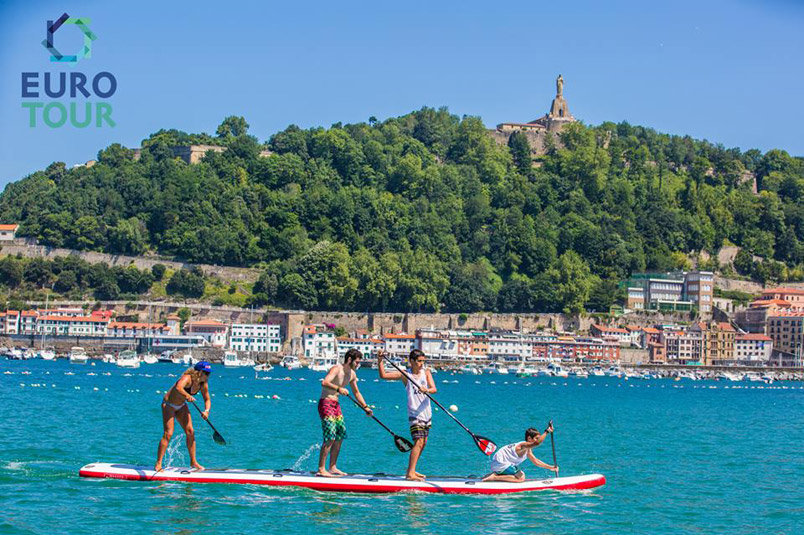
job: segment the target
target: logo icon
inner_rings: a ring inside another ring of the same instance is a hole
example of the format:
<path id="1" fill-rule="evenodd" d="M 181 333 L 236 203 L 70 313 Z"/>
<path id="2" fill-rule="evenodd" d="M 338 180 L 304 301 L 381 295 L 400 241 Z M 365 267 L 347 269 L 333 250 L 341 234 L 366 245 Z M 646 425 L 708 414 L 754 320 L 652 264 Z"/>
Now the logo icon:
<path id="1" fill-rule="evenodd" d="M 88 18 L 70 18 L 68 14 L 64 13 L 55 22 L 51 20 L 47 21 L 47 31 L 46 38 L 41 44 L 51 53 L 50 62 L 76 63 L 82 59 L 91 57 L 91 52 L 92 42 L 98 38 L 91 30 L 88 25 L 92 20 Z M 69 24 L 76 25 L 82 32 L 84 36 L 84 41 L 83 46 L 76 55 L 63 55 L 54 45 L 54 33 L 65 24 Z"/>

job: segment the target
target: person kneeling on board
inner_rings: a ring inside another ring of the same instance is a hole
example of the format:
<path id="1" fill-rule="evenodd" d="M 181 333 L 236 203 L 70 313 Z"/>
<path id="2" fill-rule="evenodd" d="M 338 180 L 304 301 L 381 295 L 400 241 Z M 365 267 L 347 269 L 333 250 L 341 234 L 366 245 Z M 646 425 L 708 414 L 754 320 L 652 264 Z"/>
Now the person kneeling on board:
<path id="1" fill-rule="evenodd" d="M 199 470 L 205 469 L 197 462 L 195 436 L 191 416 L 187 403 L 195 402 L 194 396 L 200 392 L 205 402 L 205 409 L 202 413 L 202 418 L 207 419 L 211 408 L 211 401 L 208 386 L 208 382 L 211 371 L 211 364 L 206 361 L 200 361 L 191 368 L 187 369 L 165 395 L 162 402 L 163 436 L 159 443 L 157 458 L 154 469 L 158 472 L 162 469 L 162 461 L 174 430 L 174 419 L 178 421 L 184 430 L 192 468 Z"/>
<path id="2" fill-rule="evenodd" d="M 358 388 L 356 372 L 361 363 L 362 353 L 353 347 L 346 352 L 343 364 L 337 364 L 331 368 L 321 383 L 322 387 L 321 394 L 318 404 L 318 412 L 321 420 L 323 435 L 323 443 L 320 451 L 317 475 L 327 477 L 336 477 L 346 475 L 343 471 L 339 470 L 336 465 L 342 442 L 347 437 L 345 424 L 339 401 L 339 395 L 350 395 L 345 385 L 350 385 L 356 399 L 368 417 L 374 413 L 364 399 Z M 325 468 L 328 454 L 330 458 L 329 469 Z"/>
<path id="3" fill-rule="evenodd" d="M 512 482 L 516 483 L 525 481 L 525 475 L 519 466 L 528 459 L 537 466 L 558 473 L 558 467 L 547 464 L 535 457 L 532 450 L 542 444 L 548 434 L 553 432 L 553 427 L 551 422 L 543 434 L 534 428 L 527 429 L 525 433 L 525 441 L 509 444 L 497 450 L 491 461 L 491 473 L 484 477 L 482 481 L 491 481 Z"/>

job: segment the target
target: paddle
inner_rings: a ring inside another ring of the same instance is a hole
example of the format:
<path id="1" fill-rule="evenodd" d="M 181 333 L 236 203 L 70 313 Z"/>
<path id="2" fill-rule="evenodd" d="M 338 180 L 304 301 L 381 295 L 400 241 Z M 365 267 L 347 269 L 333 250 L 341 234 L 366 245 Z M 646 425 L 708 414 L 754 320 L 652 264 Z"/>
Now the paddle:
<path id="1" fill-rule="evenodd" d="M 492 440 L 474 433 L 463 424 L 448 410 L 427 392 L 423 392 L 426 396 L 451 418 L 462 428 L 471 435 L 477 446 L 485 455 L 491 455 L 496 450 L 497 446 Z M 415 384 L 414 380 L 406 371 L 402 369 L 386 357 L 386 359 L 393 367 L 407 378 L 407 379 Z M 380 355 L 380 359 L 384 357 L 384 355 Z M 378 365 L 382 365 L 381 360 Z"/>
<path id="2" fill-rule="evenodd" d="M 208 418 L 204 420 L 207 422 L 214 432 L 213 439 L 217 444 L 222 445 L 226 445 L 226 441 L 209 420 Z M 199 413 L 203 415 L 203 413 L 194 400 L 192 403 Z"/>
<path id="3" fill-rule="evenodd" d="M 399 451 L 404 453 L 408 452 L 412 449 L 413 445 L 411 442 L 404 438 L 395 434 L 395 433 L 372 414 L 371 416 L 374 420 L 394 437 L 394 443 L 396 447 Z M 347 394 L 346 397 L 348 398 L 359 407 L 364 410 L 365 410 L 352 396 Z"/>
<path id="4" fill-rule="evenodd" d="M 554 430 L 550 434 L 552 450 L 553 460 L 554 461 L 553 466 L 557 467 L 556 455 L 555 451 L 554 434 Z M 559 477 L 559 471 L 557 468 L 555 471 L 556 477 Z M 552 419 L 548 424 L 548 429 L 552 424 Z"/>

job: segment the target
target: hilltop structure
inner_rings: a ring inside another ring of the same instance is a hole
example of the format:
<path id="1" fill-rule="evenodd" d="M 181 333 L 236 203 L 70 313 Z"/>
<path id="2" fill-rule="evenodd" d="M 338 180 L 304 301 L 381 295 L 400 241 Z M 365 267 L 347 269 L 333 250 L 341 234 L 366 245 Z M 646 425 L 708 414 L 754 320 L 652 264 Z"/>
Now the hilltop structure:
<path id="1" fill-rule="evenodd" d="M 530 145 L 532 156 L 539 156 L 545 153 L 545 142 L 547 135 L 557 135 L 567 124 L 577 121 L 570 112 L 568 104 L 563 94 L 564 82 L 563 78 L 560 74 L 556 80 L 556 95 L 551 104 L 549 111 L 543 116 L 527 123 L 507 122 L 498 124 L 495 130 L 491 130 L 490 134 L 498 144 L 507 145 L 510 137 L 515 132 L 523 132 L 526 136 Z"/>

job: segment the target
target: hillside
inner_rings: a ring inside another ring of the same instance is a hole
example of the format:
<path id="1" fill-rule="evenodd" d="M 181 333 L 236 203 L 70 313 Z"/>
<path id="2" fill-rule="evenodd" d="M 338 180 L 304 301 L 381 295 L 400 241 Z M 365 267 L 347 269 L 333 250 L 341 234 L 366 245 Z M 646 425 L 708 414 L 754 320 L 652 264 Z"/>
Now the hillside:
<path id="1" fill-rule="evenodd" d="M 569 125 L 534 167 L 525 140 L 514 134 L 508 147 L 495 145 L 480 119 L 427 108 L 385 121 L 302 130 L 292 125 L 263 144 L 249 134 L 243 118 L 227 118 L 214 136 L 163 130 L 144 140 L 140 158 L 118 144 L 99 151 L 97 165 L 68 169 L 60 162 L 7 186 L 0 199 L 0 221 L 21 223 L 20 233 L 52 246 L 135 255 L 154 252 L 200 263 L 259 267 L 264 271 L 249 302 L 304 309 L 415 311 L 556 311 L 605 310 L 618 296 L 617 282 L 632 272 L 683 267 L 692 253 L 734 244 L 744 249 L 733 264 L 740 273 L 764 280 L 801 279 L 804 256 L 804 164 L 783 151 L 741 151 L 626 124 Z M 187 143 L 224 144 L 229 150 L 207 154 L 199 164 L 189 165 L 174 156 L 169 147 Z M 757 194 L 744 178 L 756 176 Z M 757 263 L 751 254 L 769 259 Z"/>

